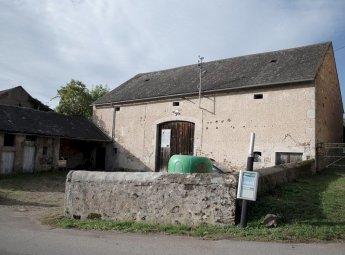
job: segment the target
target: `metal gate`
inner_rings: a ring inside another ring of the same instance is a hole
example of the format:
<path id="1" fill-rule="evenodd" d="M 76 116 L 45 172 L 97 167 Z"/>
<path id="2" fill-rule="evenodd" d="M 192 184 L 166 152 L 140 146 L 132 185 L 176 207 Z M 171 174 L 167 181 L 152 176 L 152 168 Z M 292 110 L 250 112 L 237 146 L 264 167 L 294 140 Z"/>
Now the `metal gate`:
<path id="1" fill-rule="evenodd" d="M 331 167 L 345 167 L 345 143 L 326 143 L 322 144 L 318 144 L 318 154 L 324 159 L 324 163 L 326 168 Z"/>

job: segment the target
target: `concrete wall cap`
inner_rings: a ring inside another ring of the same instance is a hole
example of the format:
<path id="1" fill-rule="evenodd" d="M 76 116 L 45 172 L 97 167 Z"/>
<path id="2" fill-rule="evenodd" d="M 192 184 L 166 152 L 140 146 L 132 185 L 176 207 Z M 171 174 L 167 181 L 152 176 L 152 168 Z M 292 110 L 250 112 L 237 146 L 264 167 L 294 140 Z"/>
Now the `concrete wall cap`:
<path id="1" fill-rule="evenodd" d="M 115 181 L 119 182 L 120 181 L 138 181 L 142 182 L 151 181 L 155 180 L 163 175 L 165 175 L 168 173 L 150 172 L 137 172 L 133 173 L 123 172 L 104 172 L 84 171 L 74 171 L 71 173 L 71 177 L 73 180 L 94 181 L 108 181 L 110 182 Z"/>

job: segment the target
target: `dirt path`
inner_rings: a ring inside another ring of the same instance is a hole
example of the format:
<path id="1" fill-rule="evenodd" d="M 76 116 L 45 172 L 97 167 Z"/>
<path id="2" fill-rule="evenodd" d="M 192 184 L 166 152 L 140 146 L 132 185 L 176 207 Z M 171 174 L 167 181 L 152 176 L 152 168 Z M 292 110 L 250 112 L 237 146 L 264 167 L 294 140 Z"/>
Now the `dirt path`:
<path id="1" fill-rule="evenodd" d="M 66 172 L 52 172 L 48 173 L 26 175 L 22 175 L 0 178 L 0 206 L 10 208 L 14 211 L 18 212 L 34 221 L 39 222 L 47 218 L 63 215 L 63 209 Z"/>
<path id="2" fill-rule="evenodd" d="M 196 238 L 181 236 L 177 236 L 123 233 L 119 233 L 111 231 L 84 231 L 61 229 L 51 229 L 45 226 L 38 225 L 31 222 L 20 214 L 0 206 L 0 255 L 38 255 L 42 254 L 57 255 L 92 255 L 96 254 L 109 255 L 119 254 L 124 255 L 181 255 L 185 254 L 192 255 L 196 254 L 201 255 L 217 255 L 221 254 L 234 255 L 260 254 L 271 255 L 292 255 L 296 254 L 313 255 L 322 255 L 326 254 L 339 255 L 343 255 L 345 250 L 344 243 L 295 244 L 279 243 L 251 242 L 227 240 L 203 240 Z"/>

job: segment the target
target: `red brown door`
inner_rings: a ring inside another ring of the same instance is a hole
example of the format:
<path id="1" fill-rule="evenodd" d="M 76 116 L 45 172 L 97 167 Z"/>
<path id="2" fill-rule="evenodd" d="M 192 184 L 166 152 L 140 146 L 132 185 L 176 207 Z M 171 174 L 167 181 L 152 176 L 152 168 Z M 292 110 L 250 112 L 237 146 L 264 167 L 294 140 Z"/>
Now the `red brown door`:
<path id="1" fill-rule="evenodd" d="M 156 171 L 167 171 L 168 163 L 170 157 L 177 154 L 186 155 L 193 155 L 194 141 L 194 123 L 183 121 L 172 121 L 163 123 L 158 126 L 157 160 L 157 164 Z"/>

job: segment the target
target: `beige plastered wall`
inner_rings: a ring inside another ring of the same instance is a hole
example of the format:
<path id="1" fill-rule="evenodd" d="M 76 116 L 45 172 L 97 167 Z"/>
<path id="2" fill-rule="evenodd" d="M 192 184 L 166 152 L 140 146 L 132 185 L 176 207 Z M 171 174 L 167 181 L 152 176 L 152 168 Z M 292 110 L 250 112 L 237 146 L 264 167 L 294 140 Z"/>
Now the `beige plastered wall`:
<path id="1" fill-rule="evenodd" d="M 114 170 L 120 168 L 135 170 L 154 171 L 156 162 L 157 126 L 161 123 L 168 121 L 189 121 L 195 123 L 194 154 L 210 157 L 216 161 L 218 165 L 229 171 L 234 170 L 240 170 L 245 168 L 251 131 L 256 133 L 255 150 L 261 152 L 260 162 L 253 163 L 255 168 L 275 165 L 276 152 L 294 152 L 303 153 L 303 159 L 315 158 L 315 90 L 312 84 L 303 85 L 288 85 L 281 87 L 254 90 L 215 95 L 202 98 L 199 108 L 199 98 L 177 98 L 171 101 L 158 101 L 139 104 L 125 105 L 120 105 L 120 111 L 115 111 L 115 127 L 113 127 L 114 108 L 110 107 L 94 107 L 94 122 L 106 132 L 109 136 L 113 135 L 115 152 L 108 154 L 111 162 L 108 166 L 109 170 Z M 255 93 L 263 93 L 263 99 L 253 99 Z M 179 106 L 173 106 L 172 101 L 179 102 Z"/>

